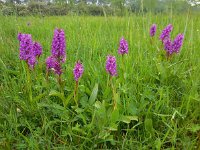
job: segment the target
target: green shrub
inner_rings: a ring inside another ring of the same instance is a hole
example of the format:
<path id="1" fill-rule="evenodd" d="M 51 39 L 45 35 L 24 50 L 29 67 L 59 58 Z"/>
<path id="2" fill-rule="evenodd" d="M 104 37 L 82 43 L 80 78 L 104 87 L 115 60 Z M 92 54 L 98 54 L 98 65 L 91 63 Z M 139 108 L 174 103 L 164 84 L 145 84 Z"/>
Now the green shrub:
<path id="1" fill-rule="evenodd" d="M 2 4 L 2 10 L 1 10 L 3 15 L 13 15 L 15 14 L 19 16 L 33 15 L 52 16 L 56 16 L 61 15 L 59 16 L 70 14 L 85 15 L 100 16 L 107 15 L 109 16 L 114 15 L 118 15 L 116 16 L 122 15 L 122 13 L 120 9 L 109 6 L 102 6 L 92 5 L 88 5 L 84 3 L 78 3 L 77 5 L 63 4 L 61 5 L 49 3 L 47 4 L 43 2 L 31 2 L 26 5 L 21 5 L 3 4 L 0 3 L 0 10 Z"/>
<path id="2" fill-rule="evenodd" d="M 37 14 L 41 14 L 41 12 L 45 10 L 46 6 L 45 3 L 37 2 L 38 3 L 34 2 L 32 2 L 28 4 L 28 8 L 27 8 L 30 13 L 30 14 L 34 15 Z"/>
<path id="3" fill-rule="evenodd" d="M 3 2 L 0 1 L 0 10 L 2 10 L 3 6 Z"/>
<path id="4" fill-rule="evenodd" d="M 22 10 L 17 12 L 18 16 L 25 16 L 29 15 L 29 14 L 28 10 Z"/>
<path id="5" fill-rule="evenodd" d="M 24 16 L 29 15 L 29 12 L 26 6 L 21 5 L 17 5 L 16 7 L 15 5 L 16 14 L 19 16 Z"/>
<path id="6" fill-rule="evenodd" d="M 4 6 L 2 9 L 2 14 L 7 16 L 12 15 L 14 15 L 15 11 L 13 7 Z"/>
<path id="7" fill-rule="evenodd" d="M 109 15 L 114 15 L 115 10 L 111 7 L 107 6 L 103 7 L 103 10 L 105 14 L 111 16 Z"/>
<path id="8" fill-rule="evenodd" d="M 79 15 L 82 15 L 89 14 L 89 11 L 86 4 L 82 3 L 77 4 L 79 5 L 74 5 L 74 12 Z"/>
<path id="9" fill-rule="evenodd" d="M 94 5 L 90 5 L 89 7 L 88 5 L 88 10 L 90 15 L 97 16 L 102 16 L 104 14 L 103 9 L 102 7 Z"/>
<path id="10" fill-rule="evenodd" d="M 51 16 L 56 15 L 66 15 L 68 11 L 67 7 L 60 6 L 56 5 L 51 5 L 47 7 L 49 8 L 45 9 L 49 11 L 44 12 L 48 15 L 53 15 Z"/>

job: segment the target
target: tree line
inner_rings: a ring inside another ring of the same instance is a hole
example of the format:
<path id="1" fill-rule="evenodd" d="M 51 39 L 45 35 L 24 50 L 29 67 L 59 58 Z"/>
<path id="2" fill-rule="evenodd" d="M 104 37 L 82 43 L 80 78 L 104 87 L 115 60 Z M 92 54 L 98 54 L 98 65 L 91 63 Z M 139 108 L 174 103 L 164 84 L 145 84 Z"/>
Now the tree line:
<path id="1" fill-rule="evenodd" d="M 92 15 L 96 16 L 111 15 L 121 16 L 132 13 L 136 13 L 137 14 L 150 12 L 153 13 L 167 13 L 172 11 L 175 13 L 183 13 L 188 11 L 189 9 L 195 12 L 200 12 L 200 6 L 199 8 L 200 0 L 0 0 L 0 9 L 3 15 L 16 15 L 20 16 L 33 15 L 41 15 L 45 16 L 48 15 L 68 15 L 72 14 L 81 15 Z"/>

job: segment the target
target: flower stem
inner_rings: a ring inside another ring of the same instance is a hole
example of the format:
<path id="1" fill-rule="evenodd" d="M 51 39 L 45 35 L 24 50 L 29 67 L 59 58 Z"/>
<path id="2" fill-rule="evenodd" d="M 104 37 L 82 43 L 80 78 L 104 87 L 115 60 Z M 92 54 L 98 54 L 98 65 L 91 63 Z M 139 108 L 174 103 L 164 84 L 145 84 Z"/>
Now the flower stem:
<path id="1" fill-rule="evenodd" d="M 58 78 L 58 82 L 61 94 L 62 93 L 63 93 L 62 80 L 61 75 L 59 75 Z"/>
<path id="2" fill-rule="evenodd" d="M 125 68 L 124 55 L 122 55 L 122 65 L 123 77 L 125 81 Z"/>
<path id="3" fill-rule="evenodd" d="M 29 63 L 25 63 L 28 65 L 26 65 L 27 77 L 27 86 L 29 93 L 29 98 L 31 104 L 32 102 L 32 83 L 30 75 L 30 70 L 28 64 Z"/>
<path id="4" fill-rule="evenodd" d="M 76 81 L 74 93 L 74 100 L 77 106 L 78 106 L 78 101 L 77 103 L 78 97 L 78 87 L 79 83 L 80 82 Z"/>
<path id="5" fill-rule="evenodd" d="M 110 76 L 110 83 L 112 88 L 113 96 L 113 103 L 114 111 L 117 107 L 116 98 L 116 91 L 114 86 L 112 82 L 112 76 Z"/>
<path id="6" fill-rule="evenodd" d="M 166 52 L 166 57 L 168 62 L 171 58 L 172 56 L 170 53 Z"/>
<path id="7" fill-rule="evenodd" d="M 153 38 L 151 36 L 150 40 L 150 44 L 153 45 Z"/>
<path id="8" fill-rule="evenodd" d="M 49 82 L 49 71 L 50 70 L 46 69 L 46 81 Z"/>

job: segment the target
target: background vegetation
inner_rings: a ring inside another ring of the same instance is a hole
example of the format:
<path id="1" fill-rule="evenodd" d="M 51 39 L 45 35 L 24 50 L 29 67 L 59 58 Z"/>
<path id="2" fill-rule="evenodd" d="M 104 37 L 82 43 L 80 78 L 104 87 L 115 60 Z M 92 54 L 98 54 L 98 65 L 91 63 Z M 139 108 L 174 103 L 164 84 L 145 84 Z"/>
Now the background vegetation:
<path id="1" fill-rule="evenodd" d="M 199 6 L 200 2 L 196 0 L 50 0 L 11 0 L 6 0 L 1 2 L 0 3 L 0 8 L 3 15 L 16 15 L 20 16 L 35 15 L 49 16 L 56 15 L 90 15 L 99 16 L 108 15 L 108 16 L 112 15 L 123 16 L 132 13 L 140 14 L 142 12 L 146 13 L 151 12 L 155 14 L 162 13 L 168 13 L 172 11 L 175 13 L 187 13 L 188 7 L 194 12 L 199 12 L 200 10 Z"/>

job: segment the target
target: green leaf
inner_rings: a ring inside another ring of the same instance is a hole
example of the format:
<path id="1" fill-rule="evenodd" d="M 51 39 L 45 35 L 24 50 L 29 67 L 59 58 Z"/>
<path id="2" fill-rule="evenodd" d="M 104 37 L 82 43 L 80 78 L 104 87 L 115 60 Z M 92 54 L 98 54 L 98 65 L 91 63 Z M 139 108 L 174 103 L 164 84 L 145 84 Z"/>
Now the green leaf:
<path id="1" fill-rule="evenodd" d="M 188 130 L 194 133 L 200 130 L 200 124 L 195 124 L 194 126 L 193 124 L 191 128 L 188 128 Z"/>
<path id="2" fill-rule="evenodd" d="M 133 120 L 138 121 L 138 117 L 136 116 L 122 116 L 124 115 L 121 116 L 119 121 L 121 121 L 128 124 Z"/>
<path id="3" fill-rule="evenodd" d="M 107 86 L 103 92 L 103 98 L 105 99 L 112 96 L 111 95 L 110 93 L 112 92 L 110 87 L 107 88 Z"/>
<path id="4" fill-rule="evenodd" d="M 155 146 L 157 150 L 161 149 L 162 142 L 161 142 L 160 138 L 157 138 L 155 141 Z"/>
<path id="5" fill-rule="evenodd" d="M 84 135 L 88 135 L 87 134 L 83 129 L 79 128 L 81 126 L 77 124 L 76 125 L 75 127 L 72 127 L 72 131 L 75 131 Z"/>
<path id="6" fill-rule="evenodd" d="M 119 110 L 118 109 L 114 109 L 111 114 L 111 122 L 114 123 L 118 120 L 119 116 Z"/>
<path id="7" fill-rule="evenodd" d="M 87 120 L 85 115 L 81 114 L 80 114 L 75 117 L 77 117 L 81 119 L 82 119 L 83 123 L 86 125 L 87 124 L 86 120 Z"/>
<path id="8" fill-rule="evenodd" d="M 46 107 L 50 109 L 52 111 L 56 110 L 54 111 L 58 112 L 62 112 L 67 110 L 62 106 L 59 105 L 55 103 L 49 104 L 43 102 L 41 103 L 36 104 L 39 106 L 37 107 Z"/>
<path id="9" fill-rule="evenodd" d="M 20 72 L 18 71 L 11 70 L 7 69 L 7 72 L 14 75 L 19 75 Z"/>
<path id="10" fill-rule="evenodd" d="M 136 115 L 137 114 L 137 110 L 136 103 L 132 100 L 131 99 L 130 103 L 127 104 L 127 112 L 132 115 Z"/>
<path id="11" fill-rule="evenodd" d="M 52 103 L 48 104 L 43 102 L 41 103 L 37 103 L 37 104 L 39 108 L 43 108 L 44 107 L 46 109 L 48 109 L 48 111 L 52 112 L 53 116 L 56 116 L 54 117 L 59 116 L 61 118 L 62 118 L 63 121 L 67 121 L 69 120 L 69 116 L 71 115 L 68 111 L 68 110 L 64 108 L 65 107 L 59 105 L 55 103 Z"/>
<path id="12" fill-rule="evenodd" d="M 110 132 L 106 130 L 102 130 L 99 134 L 99 137 L 98 138 L 106 140 L 104 139 L 107 139 L 108 136 L 109 138 Z"/>
<path id="13" fill-rule="evenodd" d="M 152 119 L 146 118 L 144 123 L 145 127 L 145 130 L 151 133 L 152 135 L 153 133 L 153 124 Z"/>
<path id="14" fill-rule="evenodd" d="M 132 121 L 132 120 L 137 121 L 138 121 L 138 116 L 125 116 L 128 118 Z"/>
<path id="15" fill-rule="evenodd" d="M 33 102 L 37 102 L 38 101 L 43 97 L 48 94 L 46 93 L 46 91 L 45 93 L 40 94 L 33 99 Z"/>
<path id="16" fill-rule="evenodd" d="M 84 108 L 88 106 L 88 96 L 84 95 L 86 96 L 81 97 L 80 102 L 81 106 Z"/>
<path id="17" fill-rule="evenodd" d="M 57 91 L 53 90 L 51 92 L 50 90 L 49 96 L 54 96 L 60 98 L 64 103 L 65 100 L 64 95 L 61 93 Z"/>
<path id="18" fill-rule="evenodd" d="M 83 110 L 85 109 L 80 108 L 76 108 L 75 111 L 79 114 L 85 111 Z"/>
<path id="19" fill-rule="evenodd" d="M 118 125 L 113 123 L 112 122 L 108 128 L 108 130 L 113 131 L 117 131 L 118 127 Z"/>
<path id="20" fill-rule="evenodd" d="M 98 90 L 98 84 L 96 83 L 92 91 L 91 95 L 89 99 L 89 104 L 93 104 L 94 103 L 96 98 L 97 98 Z"/>
<path id="21" fill-rule="evenodd" d="M 69 95 L 68 96 L 64 102 L 64 106 L 66 107 L 72 98 L 73 98 L 74 94 L 73 92 Z"/>
<path id="22" fill-rule="evenodd" d="M 66 107 L 69 101 L 73 96 L 73 92 L 66 98 L 68 99 L 65 99 L 64 94 L 54 90 L 52 90 L 51 92 L 50 90 L 49 96 L 54 96 L 60 98 L 62 100 L 64 107 Z"/>
<path id="23" fill-rule="evenodd" d="M 4 68 L 6 71 L 7 69 L 7 68 L 5 64 L 1 58 L 0 57 L 0 62 Z"/>

